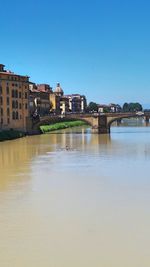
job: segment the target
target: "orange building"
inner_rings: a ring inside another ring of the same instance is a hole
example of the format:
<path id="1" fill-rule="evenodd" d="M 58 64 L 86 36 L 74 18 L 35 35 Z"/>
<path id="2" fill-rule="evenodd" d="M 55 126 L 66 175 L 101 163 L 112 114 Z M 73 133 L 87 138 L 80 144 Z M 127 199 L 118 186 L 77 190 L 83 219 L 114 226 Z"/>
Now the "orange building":
<path id="1" fill-rule="evenodd" d="M 0 130 L 5 129 L 14 129 L 22 131 L 26 131 L 27 129 L 27 123 L 29 115 L 29 109 L 28 105 L 29 95 L 29 77 L 16 74 L 10 71 L 6 71 L 3 64 L 0 64 Z"/>

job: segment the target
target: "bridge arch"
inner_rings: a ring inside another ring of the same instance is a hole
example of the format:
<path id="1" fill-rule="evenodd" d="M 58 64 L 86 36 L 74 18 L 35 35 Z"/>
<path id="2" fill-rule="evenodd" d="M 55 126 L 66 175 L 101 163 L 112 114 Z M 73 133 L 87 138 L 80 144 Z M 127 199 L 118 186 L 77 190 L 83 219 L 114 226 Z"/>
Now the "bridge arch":
<path id="1" fill-rule="evenodd" d="M 47 125 L 49 125 L 60 122 L 72 121 L 76 121 L 78 120 L 86 122 L 86 123 L 92 127 L 92 122 L 90 117 L 76 116 L 63 116 L 59 115 L 61 116 L 47 116 L 43 118 L 39 118 L 39 120 L 33 120 L 32 123 L 32 127 L 33 131 L 38 132 L 40 133 L 41 131 L 40 130 L 40 126 Z"/>
<path id="2" fill-rule="evenodd" d="M 126 114 L 115 117 L 108 117 L 107 120 L 107 126 L 110 130 L 110 128 L 113 122 L 124 119 L 124 118 L 128 118 L 126 119 L 131 118 L 139 118 L 143 117 L 144 119 L 144 114 L 138 115 L 139 114 L 134 114 L 130 115 L 132 114 L 128 115 L 130 114 L 124 115 Z"/>

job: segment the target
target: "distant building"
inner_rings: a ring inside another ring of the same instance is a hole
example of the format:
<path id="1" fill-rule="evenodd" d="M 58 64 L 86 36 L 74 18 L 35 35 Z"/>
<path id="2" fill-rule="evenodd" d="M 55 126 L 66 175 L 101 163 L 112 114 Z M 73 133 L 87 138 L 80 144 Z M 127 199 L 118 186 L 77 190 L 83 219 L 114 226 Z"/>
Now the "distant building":
<path id="1" fill-rule="evenodd" d="M 0 64 L 0 129 L 14 129 L 18 130 L 25 131 L 27 130 L 27 126 L 29 114 L 29 107 L 28 109 L 29 101 L 29 77 L 16 74 L 10 71 L 6 71 L 3 64 Z"/>
<path id="2" fill-rule="evenodd" d="M 60 98 L 62 98 L 58 95 L 54 93 L 52 93 L 49 95 L 50 105 L 50 112 L 57 115 L 60 114 Z"/>
<path id="3" fill-rule="evenodd" d="M 60 96 L 60 97 L 64 95 L 63 89 L 61 88 L 60 83 L 57 83 L 54 93 L 58 96 Z"/>
<path id="4" fill-rule="evenodd" d="M 82 95 L 78 94 L 73 94 L 69 95 L 64 96 L 67 97 L 69 100 L 69 111 L 75 113 L 85 112 L 87 105 L 86 97 Z"/>
<path id="5" fill-rule="evenodd" d="M 100 104 L 99 106 L 98 104 L 98 112 L 101 113 L 110 112 L 110 108 L 109 105 L 104 104 Z"/>
<path id="6" fill-rule="evenodd" d="M 60 99 L 60 110 L 61 114 L 69 113 L 70 112 L 69 107 L 69 98 L 65 96 L 62 96 Z"/>
<path id="7" fill-rule="evenodd" d="M 48 115 L 50 112 L 50 95 L 52 91 L 52 90 L 49 85 L 41 84 L 43 85 L 37 85 L 34 83 L 30 83 L 29 86 L 29 104 L 30 116 L 34 116 L 33 117 L 37 115 L 42 115 L 40 116 Z"/>
<path id="8" fill-rule="evenodd" d="M 102 113 L 109 112 L 113 112 L 113 113 L 117 112 L 121 112 L 121 110 L 122 110 L 120 105 L 111 103 L 112 104 L 106 105 L 107 104 L 102 104 L 98 105 L 98 112 Z"/>
<path id="9" fill-rule="evenodd" d="M 64 95 L 64 92 L 60 85 L 60 83 L 57 83 L 54 93 L 50 94 L 51 109 L 51 113 L 52 112 L 56 114 L 63 114 L 71 112 L 76 113 L 85 112 L 87 105 L 86 97 L 82 95 L 78 94 L 76 94 Z"/>
<path id="10" fill-rule="evenodd" d="M 41 92 L 53 93 L 52 88 L 52 86 L 51 88 L 49 84 L 37 84 L 37 90 Z"/>
<path id="11" fill-rule="evenodd" d="M 111 103 L 110 105 L 109 103 L 110 111 L 113 112 L 121 112 L 122 110 L 121 106 L 120 105 Z"/>
<path id="12" fill-rule="evenodd" d="M 43 116 L 52 113 L 57 115 L 71 112 L 74 113 L 78 113 L 85 112 L 87 106 L 86 101 L 86 97 L 82 95 L 78 94 L 64 95 L 64 92 L 59 83 L 57 83 L 54 93 L 49 84 L 36 84 L 29 81 L 29 77 L 16 74 L 10 71 L 5 70 L 5 66 L 2 64 L 0 64 L 0 130 L 5 129 L 15 129 L 25 131 L 31 126 L 31 117 L 33 118 L 39 115 Z"/>

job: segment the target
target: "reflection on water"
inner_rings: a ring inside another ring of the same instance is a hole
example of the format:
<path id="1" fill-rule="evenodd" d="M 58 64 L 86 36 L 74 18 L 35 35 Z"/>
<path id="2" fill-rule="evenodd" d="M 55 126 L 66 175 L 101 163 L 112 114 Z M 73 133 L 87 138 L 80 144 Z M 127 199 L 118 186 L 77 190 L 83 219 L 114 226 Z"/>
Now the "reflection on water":
<path id="1" fill-rule="evenodd" d="M 111 136 L 105 135 L 90 134 L 90 129 L 85 128 L 67 129 L 58 133 L 29 137 L 17 140 L 0 143 L 0 260 L 1 266 L 22 267 L 54 267 L 89 267 L 93 266 L 120 267 L 150 267 L 150 261 L 149 251 L 150 237 L 149 227 L 150 221 L 149 207 L 150 195 L 149 167 L 150 155 L 150 127 L 121 127 L 111 127 Z"/>

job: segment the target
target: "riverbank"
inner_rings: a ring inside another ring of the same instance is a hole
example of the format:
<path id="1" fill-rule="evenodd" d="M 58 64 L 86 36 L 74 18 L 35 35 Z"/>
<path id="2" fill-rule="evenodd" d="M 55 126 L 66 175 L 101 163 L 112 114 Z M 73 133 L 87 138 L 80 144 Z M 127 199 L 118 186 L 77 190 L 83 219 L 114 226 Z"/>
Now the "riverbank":
<path id="1" fill-rule="evenodd" d="M 1 131 L 0 134 L 0 143 L 2 141 L 11 140 L 23 137 L 26 135 L 22 132 L 21 132 L 14 130 L 3 130 L 5 131 Z"/>
<path id="2" fill-rule="evenodd" d="M 61 122 L 50 125 L 46 125 L 40 126 L 40 129 L 42 133 L 47 133 L 49 132 L 58 130 L 72 127 L 86 125 L 87 123 L 83 121 L 77 120 L 79 121 L 71 121 Z"/>

